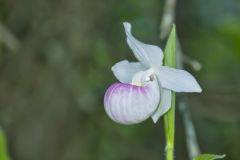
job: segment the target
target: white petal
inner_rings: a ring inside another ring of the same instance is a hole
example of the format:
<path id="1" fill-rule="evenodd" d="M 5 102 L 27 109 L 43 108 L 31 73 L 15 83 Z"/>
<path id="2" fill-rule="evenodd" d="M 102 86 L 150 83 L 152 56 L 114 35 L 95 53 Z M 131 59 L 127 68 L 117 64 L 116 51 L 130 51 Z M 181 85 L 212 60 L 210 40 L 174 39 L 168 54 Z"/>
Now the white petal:
<path id="1" fill-rule="evenodd" d="M 115 76 L 120 82 L 125 83 L 131 83 L 133 75 L 138 72 L 142 70 L 145 70 L 146 69 L 141 63 L 137 62 L 132 62 L 130 63 L 126 60 L 122 60 L 124 61 L 121 61 L 117 63 L 113 66 L 112 65 L 112 70 Z"/>
<path id="2" fill-rule="evenodd" d="M 202 90 L 198 83 L 193 76 L 189 73 L 183 70 L 176 69 L 165 66 L 161 66 L 159 69 L 155 70 L 158 78 L 161 83 L 162 87 L 167 89 L 172 90 L 176 92 L 201 92 Z"/>
<path id="3" fill-rule="evenodd" d="M 143 43 L 136 39 L 135 39 L 131 33 L 131 24 L 127 22 L 125 22 L 123 23 L 125 30 L 125 31 L 127 38 L 127 42 L 129 46 L 133 52 L 136 58 L 143 64 L 148 67 L 152 67 L 153 66 L 157 67 L 162 65 L 163 53 L 161 49 L 157 46 L 147 44 Z"/>
<path id="4" fill-rule="evenodd" d="M 159 103 L 160 97 L 159 87 L 158 86 L 156 82 L 152 81 L 145 86 L 138 86 L 127 84 L 120 83 L 116 83 L 110 86 L 106 92 L 104 98 L 104 104 L 105 110 L 108 115 L 112 120 L 121 124 L 128 124 L 126 125 L 139 123 L 145 120 L 151 116 L 155 111 Z"/>
<path id="5" fill-rule="evenodd" d="M 156 123 L 160 117 L 168 111 L 171 107 L 171 91 L 167 89 L 162 88 L 161 90 L 161 94 L 160 103 L 157 109 L 152 116 L 152 119 L 154 123 Z"/>

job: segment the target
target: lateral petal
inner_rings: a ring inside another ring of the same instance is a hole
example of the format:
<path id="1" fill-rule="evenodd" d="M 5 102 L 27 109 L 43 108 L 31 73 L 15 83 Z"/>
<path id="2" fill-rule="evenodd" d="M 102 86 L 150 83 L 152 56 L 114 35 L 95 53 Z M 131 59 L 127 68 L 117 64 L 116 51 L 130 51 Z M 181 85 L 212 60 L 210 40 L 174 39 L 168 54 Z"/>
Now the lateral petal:
<path id="1" fill-rule="evenodd" d="M 161 83 L 162 87 L 167 89 L 172 90 L 176 92 L 201 92 L 202 90 L 195 78 L 189 73 L 186 71 L 178 69 L 171 68 L 167 66 L 161 66 L 160 68 L 155 71 L 158 78 Z"/>
<path id="2" fill-rule="evenodd" d="M 171 107 L 171 91 L 167 89 L 162 88 L 161 90 L 161 94 L 160 103 L 157 109 L 152 116 L 151 116 L 154 123 L 156 123 L 162 115 L 164 115 Z"/>
<path id="3" fill-rule="evenodd" d="M 129 46 L 133 52 L 136 58 L 143 64 L 148 67 L 153 67 L 153 66 L 157 67 L 162 65 L 163 54 L 162 50 L 158 46 L 146 44 L 142 42 L 141 42 L 135 38 L 134 37 L 131 32 L 131 24 L 127 22 L 125 22 L 123 23 L 125 30 L 125 31 L 127 38 L 127 42 Z"/>

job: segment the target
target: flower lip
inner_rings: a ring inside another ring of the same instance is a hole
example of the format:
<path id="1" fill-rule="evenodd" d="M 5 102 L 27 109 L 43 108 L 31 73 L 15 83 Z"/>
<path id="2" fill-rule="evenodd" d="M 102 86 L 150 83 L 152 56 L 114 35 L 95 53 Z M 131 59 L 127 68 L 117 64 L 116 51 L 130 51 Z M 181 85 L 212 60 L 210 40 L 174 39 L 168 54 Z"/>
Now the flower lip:
<path id="1" fill-rule="evenodd" d="M 125 89 L 132 89 L 134 91 L 139 91 L 139 90 L 143 93 L 145 94 L 149 88 L 150 87 L 146 85 L 142 86 L 132 84 L 120 83 L 113 83 L 107 90 L 104 97 L 104 102 L 107 102 L 115 92 L 119 92 L 119 93 L 123 91 Z"/>
<path id="2" fill-rule="evenodd" d="M 113 84 L 108 88 L 104 97 L 104 104 L 105 110 L 109 117 L 113 120 L 119 123 L 124 124 L 134 124 L 143 121 L 151 116 L 155 111 L 159 103 L 160 99 L 160 93 L 156 86 L 154 86 L 158 84 L 153 81 L 144 86 L 138 86 L 129 84 L 119 83 L 115 83 Z"/>

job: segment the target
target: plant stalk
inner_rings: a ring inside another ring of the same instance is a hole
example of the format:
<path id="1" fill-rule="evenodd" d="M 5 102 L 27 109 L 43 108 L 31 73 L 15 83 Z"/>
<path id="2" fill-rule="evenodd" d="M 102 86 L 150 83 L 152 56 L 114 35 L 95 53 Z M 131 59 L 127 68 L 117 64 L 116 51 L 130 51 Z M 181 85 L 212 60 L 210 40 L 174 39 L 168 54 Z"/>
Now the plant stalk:
<path id="1" fill-rule="evenodd" d="M 164 115 L 165 136 L 166 140 L 166 160 L 173 160 L 174 156 L 174 149 L 175 123 L 175 94 L 172 90 L 171 93 L 171 107 L 169 111 Z M 164 64 L 167 66 L 174 68 L 176 68 L 176 36 L 175 25 L 173 25 L 173 26 L 168 39 L 164 53 L 165 58 L 164 59 Z"/>
<path id="2" fill-rule="evenodd" d="M 173 160 L 174 156 L 174 145 L 175 123 L 175 94 L 174 92 L 170 93 L 172 94 L 171 109 L 165 114 L 164 119 L 165 132 L 166 146 L 166 160 Z"/>

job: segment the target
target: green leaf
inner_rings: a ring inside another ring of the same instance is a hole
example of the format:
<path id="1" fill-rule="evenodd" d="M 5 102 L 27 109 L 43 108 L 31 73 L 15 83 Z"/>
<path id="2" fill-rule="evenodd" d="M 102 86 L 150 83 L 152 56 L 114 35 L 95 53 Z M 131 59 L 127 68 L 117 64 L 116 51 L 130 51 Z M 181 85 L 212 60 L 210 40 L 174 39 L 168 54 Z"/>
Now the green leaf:
<path id="1" fill-rule="evenodd" d="M 10 160 L 9 156 L 8 155 L 7 148 L 7 144 L 5 135 L 2 129 L 0 127 L 0 160 Z"/>
<path id="2" fill-rule="evenodd" d="M 176 68 L 176 32 L 175 25 L 173 25 L 173 26 L 168 39 L 167 42 L 164 52 L 164 64 L 167 66 L 171 67 Z"/>
<path id="3" fill-rule="evenodd" d="M 193 159 L 194 160 L 212 160 L 221 159 L 225 157 L 227 155 L 221 155 L 207 154 L 202 154 L 198 156 Z"/>

